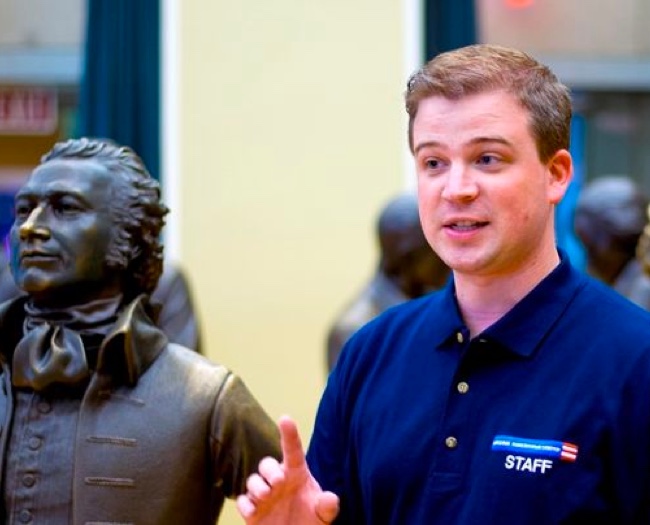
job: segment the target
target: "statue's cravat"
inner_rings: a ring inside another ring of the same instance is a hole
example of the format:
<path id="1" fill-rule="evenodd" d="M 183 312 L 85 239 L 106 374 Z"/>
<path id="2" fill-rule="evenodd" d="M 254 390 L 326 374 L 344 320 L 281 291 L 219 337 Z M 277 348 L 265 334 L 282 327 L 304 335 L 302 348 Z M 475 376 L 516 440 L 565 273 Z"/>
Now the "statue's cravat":
<path id="1" fill-rule="evenodd" d="M 37 391 L 42 391 L 52 384 L 65 384 L 76 385 L 87 379 L 90 374 L 82 340 L 79 333 L 61 326 L 44 323 L 29 331 L 19 342 L 14 352 L 12 381 L 15 387 L 29 387 Z"/>
<path id="2" fill-rule="evenodd" d="M 76 386 L 84 383 L 90 377 L 90 370 L 82 336 L 106 335 L 115 320 L 121 297 L 104 300 L 99 300 L 73 309 L 50 311 L 35 308 L 32 304 L 28 303 L 25 308 L 27 314 L 24 325 L 24 335 L 15 348 L 12 367 L 12 384 L 17 387 L 31 388 L 37 391 L 43 391 L 53 384 Z"/>

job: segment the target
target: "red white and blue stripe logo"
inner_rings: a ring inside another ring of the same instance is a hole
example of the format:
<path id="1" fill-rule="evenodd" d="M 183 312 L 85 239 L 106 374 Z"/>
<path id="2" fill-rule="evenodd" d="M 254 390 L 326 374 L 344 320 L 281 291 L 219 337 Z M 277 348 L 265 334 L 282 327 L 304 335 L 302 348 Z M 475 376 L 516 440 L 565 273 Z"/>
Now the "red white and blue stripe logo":
<path id="1" fill-rule="evenodd" d="M 572 443 L 554 440 L 544 440 L 523 438 L 505 435 L 496 435 L 491 446 L 493 451 L 502 451 L 514 454 L 520 454 L 528 456 L 538 456 L 551 458 L 566 462 L 576 462 L 578 455 L 578 446 Z"/>

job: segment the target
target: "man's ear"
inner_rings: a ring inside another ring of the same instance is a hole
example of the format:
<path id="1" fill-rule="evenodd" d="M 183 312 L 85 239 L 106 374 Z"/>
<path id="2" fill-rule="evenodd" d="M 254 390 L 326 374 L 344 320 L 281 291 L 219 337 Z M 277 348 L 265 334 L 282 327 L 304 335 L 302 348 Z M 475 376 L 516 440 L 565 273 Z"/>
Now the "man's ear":
<path id="1" fill-rule="evenodd" d="M 547 163 L 547 171 L 549 178 L 549 184 L 548 188 L 549 202 L 553 204 L 558 204 L 566 193 L 573 176 L 573 167 L 572 158 L 569 152 L 565 149 L 561 149 L 556 152 Z"/>

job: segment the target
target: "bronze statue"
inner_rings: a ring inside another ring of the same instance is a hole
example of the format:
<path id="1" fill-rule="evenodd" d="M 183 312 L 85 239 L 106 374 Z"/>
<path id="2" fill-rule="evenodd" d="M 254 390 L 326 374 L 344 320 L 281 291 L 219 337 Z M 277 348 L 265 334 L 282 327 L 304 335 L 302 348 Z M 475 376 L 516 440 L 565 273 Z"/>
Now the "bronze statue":
<path id="1" fill-rule="evenodd" d="M 279 455 L 277 429 L 237 375 L 191 350 L 172 343 L 154 323 L 149 298 L 162 272 L 162 247 L 159 238 L 168 209 L 160 202 L 159 184 L 151 178 L 139 157 L 131 149 L 102 141 L 79 139 L 56 144 L 15 195 L 15 221 L 11 230 L 11 268 L 16 282 L 26 294 L 0 305 L 0 354 L 4 387 L 0 392 L 1 451 L 5 523 L 90 524 L 215 524 L 225 497 L 233 497 L 246 490 L 245 480 L 265 454 Z"/>
<path id="2" fill-rule="evenodd" d="M 650 309 L 650 284 L 637 257 L 637 246 L 647 221 L 646 210 L 650 201 L 631 178 L 621 176 L 609 176 L 596 179 L 587 184 L 579 194 L 574 221 L 576 235 L 585 247 L 587 258 L 587 272 L 599 279 L 644 308 Z"/>
<path id="3" fill-rule="evenodd" d="M 328 370 L 331 371 L 345 342 L 362 326 L 385 310 L 410 299 L 419 297 L 429 291 L 442 287 L 449 274 L 449 269 L 432 250 L 426 240 L 421 227 L 419 218 L 417 198 L 414 194 L 406 193 L 392 198 L 382 210 L 378 218 L 376 230 L 380 253 L 380 258 L 376 271 L 369 282 L 353 300 L 347 305 L 330 330 L 327 339 L 327 358 Z"/>

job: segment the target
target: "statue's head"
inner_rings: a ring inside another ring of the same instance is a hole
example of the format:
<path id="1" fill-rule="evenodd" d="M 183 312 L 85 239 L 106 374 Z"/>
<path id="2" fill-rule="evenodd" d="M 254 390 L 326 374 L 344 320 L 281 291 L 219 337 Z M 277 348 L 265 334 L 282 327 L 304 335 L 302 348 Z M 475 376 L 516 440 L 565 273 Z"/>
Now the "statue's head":
<path id="1" fill-rule="evenodd" d="M 628 262 L 635 258 L 638 239 L 642 233 L 647 220 L 646 211 L 649 201 L 638 185 L 627 176 L 604 176 L 589 182 L 580 192 L 576 206 L 574 218 L 574 227 L 576 235 L 585 247 L 589 272 L 611 285 Z"/>
<path id="2" fill-rule="evenodd" d="M 377 223 L 377 232 L 381 254 L 380 269 L 397 284 L 405 295 L 411 298 L 417 297 L 433 289 L 440 288 L 446 280 L 450 271 L 448 267 L 430 247 L 423 233 L 419 216 L 417 196 L 411 193 L 403 193 L 389 200 L 382 210 Z"/>
<path id="3" fill-rule="evenodd" d="M 104 140 L 81 138 L 58 143 L 47 153 L 15 196 L 15 220 L 11 230 L 11 267 L 16 283 L 36 301 L 52 306 L 71 306 L 97 299 L 121 294 L 128 300 L 142 293 L 152 293 L 162 271 L 163 247 L 160 241 L 160 235 L 168 209 L 160 201 L 160 188 L 158 182 L 150 176 L 141 159 L 129 148 Z"/>

